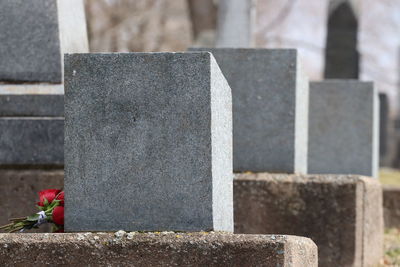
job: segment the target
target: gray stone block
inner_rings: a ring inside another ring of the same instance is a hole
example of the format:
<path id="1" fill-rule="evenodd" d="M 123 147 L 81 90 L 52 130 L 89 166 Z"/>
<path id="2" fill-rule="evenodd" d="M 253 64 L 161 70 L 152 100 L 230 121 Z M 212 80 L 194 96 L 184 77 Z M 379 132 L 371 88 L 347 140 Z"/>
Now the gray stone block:
<path id="1" fill-rule="evenodd" d="M 298 172 L 307 173 L 307 167 L 308 84 L 308 80 L 301 71 L 296 50 L 286 49 L 279 50 L 269 49 L 223 49 L 195 48 L 191 50 L 206 50 L 212 52 L 216 59 L 232 90 L 233 104 L 233 133 L 234 153 L 233 160 L 234 171 L 273 172 L 284 172 L 289 173 Z"/>
<path id="2" fill-rule="evenodd" d="M 183 230 L 187 231 L 210 230 L 233 231 L 232 160 L 232 112 L 230 89 L 211 53 L 116 53 L 112 54 L 77 54 L 65 55 L 65 193 L 69 200 L 66 204 L 65 227 L 66 231 L 129 230 Z"/>
<path id="3" fill-rule="evenodd" d="M 63 150 L 64 140 L 64 118 L 48 118 L 34 117 L 30 118 L 16 117 L 4 117 L 0 119 L 0 165 L 14 166 L 21 165 L 36 165 L 47 166 L 52 165 L 59 166 L 63 166 L 64 154 Z"/>
<path id="4" fill-rule="evenodd" d="M 354 80 L 329 80 L 321 82 L 311 82 L 310 87 L 309 132 L 308 165 L 309 173 L 316 174 L 356 174 L 377 177 L 379 150 L 379 108 L 378 95 L 376 90 L 371 82 L 362 82 Z"/>
<path id="5" fill-rule="evenodd" d="M 50 117 L 64 117 L 64 95 L 0 95 L 0 117 L 16 117 L 20 116 L 25 117 L 35 117 L 39 116 Z"/>
<path id="6" fill-rule="evenodd" d="M 62 67 L 61 62 L 63 52 L 84 52 L 88 51 L 88 46 L 85 21 L 84 17 L 83 0 L 0 0 L 0 81 L 25 82 L 41 82 L 62 83 Z"/>

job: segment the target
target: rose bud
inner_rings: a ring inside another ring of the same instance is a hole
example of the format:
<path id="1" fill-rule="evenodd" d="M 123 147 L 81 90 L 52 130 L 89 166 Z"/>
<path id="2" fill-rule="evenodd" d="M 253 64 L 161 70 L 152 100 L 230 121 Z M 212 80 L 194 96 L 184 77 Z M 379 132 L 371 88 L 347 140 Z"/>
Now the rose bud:
<path id="1" fill-rule="evenodd" d="M 64 191 L 61 192 L 57 195 L 56 200 L 60 200 L 61 202 L 60 201 L 60 206 L 64 206 Z"/>
<path id="2" fill-rule="evenodd" d="M 38 205 L 43 207 L 45 199 L 47 199 L 48 203 L 51 203 L 55 198 L 61 191 L 62 190 L 54 189 L 48 189 L 46 190 L 40 191 L 39 194 L 40 202 L 37 203 Z"/>
<path id="3" fill-rule="evenodd" d="M 60 206 L 56 206 L 53 211 L 52 216 L 52 221 L 58 225 L 64 225 L 64 207 Z"/>

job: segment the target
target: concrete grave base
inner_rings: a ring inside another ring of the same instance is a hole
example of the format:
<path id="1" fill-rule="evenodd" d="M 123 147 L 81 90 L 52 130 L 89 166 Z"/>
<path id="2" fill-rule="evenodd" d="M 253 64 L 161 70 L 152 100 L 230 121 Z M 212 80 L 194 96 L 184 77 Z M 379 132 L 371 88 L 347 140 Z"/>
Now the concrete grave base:
<path id="1" fill-rule="evenodd" d="M 383 243 L 382 189 L 378 180 L 360 176 L 334 175 L 294 175 L 261 173 L 257 174 L 237 174 L 234 183 L 234 201 L 235 233 L 260 234 L 268 234 L 272 233 L 304 236 L 310 238 L 317 244 L 319 251 L 319 266 L 374 266 L 379 263 L 382 255 Z"/>
<path id="2" fill-rule="evenodd" d="M 35 206 L 39 199 L 38 192 L 45 189 L 56 188 L 63 188 L 64 170 L 48 170 L 32 169 L 28 170 L 24 169 L 0 169 L 0 209 L 1 213 L 0 220 L 0 225 L 4 225 L 8 223 L 9 218 L 25 216 L 38 212 L 37 208 Z M 43 227 L 41 230 L 45 230 Z"/>
<path id="3" fill-rule="evenodd" d="M 54 265 L 61 266 L 178 266 L 275 266 L 311 267 L 318 266 L 317 248 L 313 241 L 307 238 L 292 236 L 264 235 L 236 235 L 224 233 L 208 233 L 204 232 L 196 233 L 127 233 L 81 233 L 59 234 L 0 234 L 0 262 L 6 266 Z"/>
<path id="4" fill-rule="evenodd" d="M 383 189 L 383 205 L 384 219 L 385 227 L 389 228 L 396 227 L 400 227 L 400 187 L 398 186 L 384 186 Z"/>

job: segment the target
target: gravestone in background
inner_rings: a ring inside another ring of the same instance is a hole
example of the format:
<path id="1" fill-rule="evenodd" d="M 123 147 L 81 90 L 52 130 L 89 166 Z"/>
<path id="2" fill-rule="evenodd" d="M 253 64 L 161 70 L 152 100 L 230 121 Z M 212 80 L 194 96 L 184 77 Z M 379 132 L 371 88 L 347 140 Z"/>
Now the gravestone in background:
<path id="1" fill-rule="evenodd" d="M 220 0 L 218 8 L 217 35 L 216 40 L 216 47 L 229 47 L 236 48 L 251 47 L 253 43 L 253 33 L 255 21 L 255 15 L 256 0 Z"/>
<path id="2" fill-rule="evenodd" d="M 389 116 L 389 107 L 388 98 L 386 94 L 384 93 L 379 93 L 379 105 L 380 109 L 379 124 L 379 147 L 380 165 L 384 165 L 388 152 L 388 130 L 389 124 L 388 126 Z"/>
<path id="3" fill-rule="evenodd" d="M 6 224 L 9 217 L 26 216 L 34 211 L 32 204 L 37 202 L 37 192 L 46 188 L 46 184 L 51 188 L 62 188 L 63 184 L 64 142 L 63 66 L 63 52 L 88 52 L 88 43 L 86 31 L 86 24 L 83 0 L 0 0 L 0 182 L 0 194 L 4 196 L 0 201 L 0 210 L 5 212 L 0 221 L 0 225 Z M 13 208 L 16 202 L 20 203 L 17 208 Z"/>
<path id="4" fill-rule="evenodd" d="M 239 172 L 243 171 L 262 172 L 278 172 L 291 173 L 296 172 L 307 173 L 307 147 L 308 95 L 308 81 L 301 71 L 297 51 L 289 49 L 252 49 L 194 48 L 191 50 L 204 50 L 212 52 L 216 59 L 232 90 L 233 104 L 233 159 L 234 171 Z"/>
<path id="5" fill-rule="evenodd" d="M 329 12 L 327 36 L 325 54 L 325 70 L 324 77 L 327 79 L 357 79 L 359 76 L 359 54 L 357 48 L 358 22 L 352 4 L 348 1 L 331 1 L 329 8 Z"/>
<path id="6" fill-rule="evenodd" d="M 88 45 L 83 0 L 0 0 L 0 109 L 0 166 L 6 165 L 17 166 L 43 165 L 62 166 L 64 157 L 63 146 L 63 107 L 63 52 L 88 52 Z"/>
<path id="7" fill-rule="evenodd" d="M 0 0 L 0 59 L 0 82 L 5 83 L 0 85 L 0 93 L 12 94 L 53 93 L 63 93 L 62 60 L 63 52 L 88 52 L 88 45 L 83 0 Z M 30 84 L 17 85 L 26 82 Z M 41 87 L 41 83 L 47 83 Z"/>
<path id="8" fill-rule="evenodd" d="M 232 160 L 232 110 L 230 89 L 213 56 L 209 52 L 195 53 L 70 54 L 66 56 L 65 67 L 65 195 L 70 201 L 66 202 L 65 227 L 67 231 L 139 230 L 155 231 L 170 230 L 200 231 L 208 230 L 233 231 Z"/>
<path id="9" fill-rule="evenodd" d="M 62 166 L 64 162 L 64 152 L 63 148 L 64 144 L 64 95 L 0 95 L 0 167 L 5 166 L 29 166 L 33 165 L 40 166 Z"/>
<path id="10" fill-rule="evenodd" d="M 320 82 L 310 82 L 309 136 L 308 159 L 308 169 L 310 174 L 356 174 L 377 177 L 379 154 L 379 105 L 378 94 L 372 82 L 362 82 L 354 80 L 328 80 Z"/>

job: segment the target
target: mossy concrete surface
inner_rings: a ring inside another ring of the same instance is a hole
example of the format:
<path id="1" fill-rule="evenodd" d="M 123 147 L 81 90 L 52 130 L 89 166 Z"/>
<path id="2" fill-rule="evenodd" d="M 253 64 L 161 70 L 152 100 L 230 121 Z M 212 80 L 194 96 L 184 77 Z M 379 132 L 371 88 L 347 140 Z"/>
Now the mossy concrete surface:
<path id="1" fill-rule="evenodd" d="M 29 266 L 33 265 L 66 266 L 214 266 L 266 266 L 274 267 L 278 266 L 305 267 L 318 267 L 317 247 L 314 242 L 307 238 L 302 237 L 275 235 L 237 235 L 219 232 L 178 233 L 170 232 L 158 232 L 144 233 L 119 231 L 115 233 L 79 233 L 57 234 L 0 234 L 0 266 Z"/>

